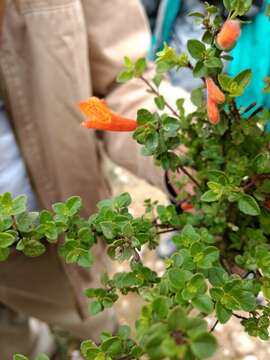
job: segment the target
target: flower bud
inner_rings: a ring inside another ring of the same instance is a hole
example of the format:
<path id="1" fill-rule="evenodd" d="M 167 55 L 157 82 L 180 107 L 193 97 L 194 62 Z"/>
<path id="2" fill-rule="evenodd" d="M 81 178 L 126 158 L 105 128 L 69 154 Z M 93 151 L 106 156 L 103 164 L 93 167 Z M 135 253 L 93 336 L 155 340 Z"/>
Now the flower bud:
<path id="1" fill-rule="evenodd" d="M 220 119 L 220 115 L 218 107 L 216 103 L 209 97 L 207 101 L 207 112 L 210 123 L 214 124 L 215 125 L 219 123 Z"/>
<path id="2" fill-rule="evenodd" d="M 217 38 L 217 43 L 220 48 L 224 50 L 229 50 L 234 46 L 236 41 L 239 37 L 241 32 L 241 28 L 239 22 L 236 20 L 227 20 L 223 25 L 220 32 L 218 33 Z"/>
<path id="3" fill-rule="evenodd" d="M 207 95 L 211 100 L 217 104 L 221 104 L 224 103 L 225 99 L 225 95 L 224 94 L 214 82 L 212 78 L 207 78 L 206 81 L 207 91 Z"/>

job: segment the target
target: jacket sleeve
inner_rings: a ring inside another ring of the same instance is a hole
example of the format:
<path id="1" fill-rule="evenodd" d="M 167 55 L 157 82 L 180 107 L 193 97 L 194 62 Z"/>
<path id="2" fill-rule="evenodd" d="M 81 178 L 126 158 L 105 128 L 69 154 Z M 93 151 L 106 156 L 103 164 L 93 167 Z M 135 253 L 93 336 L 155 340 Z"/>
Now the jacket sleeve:
<path id="1" fill-rule="evenodd" d="M 136 117 L 136 113 L 139 108 L 154 109 L 153 97 L 147 92 L 143 83 L 139 80 L 134 80 L 126 84 L 120 85 L 115 82 L 116 77 L 123 67 L 123 57 L 126 55 L 134 60 L 146 56 L 150 45 L 150 34 L 148 24 L 141 4 L 139 0 L 131 0 L 127 1 L 119 0 L 84 0 L 83 3 L 88 32 L 89 44 L 89 51 L 93 92 L 96 96 L 105 97 L 110 107 L 115 111 L 130 117 Z M 104 134 L 104 140 L 105 148 L 110 158 L 115 162 L 131 171 L 138 176 L 143 177 L 149 182 L 160 187 L 164 187 L 163 172 L 154 165 L 152 157 L 144 157 L 140 155 L 140 148 L 132 138 L 131 133 L 112 133 L 108 132 Z M 168 83 L 169 98 L 172 94 L 174 98 L 183 97 L 187 97 L 187 94 L 182 90 L 173 90 Z"/>

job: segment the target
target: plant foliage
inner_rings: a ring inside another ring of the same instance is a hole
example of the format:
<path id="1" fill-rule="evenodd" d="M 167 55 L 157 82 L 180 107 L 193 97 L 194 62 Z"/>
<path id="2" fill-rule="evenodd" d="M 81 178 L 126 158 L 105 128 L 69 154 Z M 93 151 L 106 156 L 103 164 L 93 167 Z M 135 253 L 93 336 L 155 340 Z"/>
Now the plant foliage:
<path id="1" fill-rule="evenodd" d="M 58 241 L 60 235 L 64 235 L 64 240 L 58 246 L 60 255 L 69 263 L 76 263 L 81 266 L 91 266 L 93 259 L 91 248 L 101 239 L 108 244 L 107 255 L 118 263 L 128 259 L 130 266 L 129 272 L 116 273 L 111 279 L 106 273 L 101 276 L 102 287 L 86 290 L 86 296 L 90 299 L 92 316 L 112 306 L 118 300 L 119 294 L 138 293 L 145 301 L 136 324 L 136 336 L 131 336 L 128 326 L 120 327 L 117 334 L 102 332 L 99 347 L 90 340 L 82 342 L 81 353 L 86 360 L 140 359 L 145 354 L 150 360 L 205 359 L 211 357 L 218 346 L 213 332 L 217 323 L 225 324 L 233 317 L 237 317 L 248 334 L 267 341 L 269 337 L 270 305 L 270 164 L 269 135 L 263 129 L 269 118 L 269 110 L 260 108 L 255 110 L 253 103 L 246 109 L 237 107 L 236 98 L 243 94 L 251 79 L 251 71 L 247 69 L 234 77 L 229 77 L 224 70 L 224 63 L 231 59 L 230 55 L 217 46 L 216 37 L 221 27 L 221 18 L 216 7 L 206 4 L 206 14 L 196 13 L 192 14 L 205 30 L 202 40 L 188 40 L 187 53 L 179 55 L 167 45 L 157 55 L 155 77 L 150 81 L 145 78 L 146 60 L 141 58 L 134 63 L 129 58 L 125 58 L 125 69 L 119 76 L 119 81 L 124 82 L 136 77 L 141 79 L 155 96 L 155 102 L 159 111 L 153 113 L 146 109 L 138 110 L 138 127 L 134 133 L 134 138 L 142 147 L 143 155 L 154 157 L 156 163 L 169 173 L 182 176 L 175 179 L 171 178 L 177 193 L 177 205 L 162 206 L 147 200 L 145 204 L 145 213 L 136 219 L 129 210 L 131 199 L 127 192 L 113 199 L 105 200 L 97 204 L 98 212 L 87 219 L 82 219 L 79 214 L 82 205 L 80 198 L 74 197 L 52 206 L 53 211 L 27 212 L 25 196 L 13 199 L 8 192 L 0 196 L 0 260 L 7 260 L 12 246 L 27 256 L 39 256 Z M 185 114 L 183 99 L 179 99 L 174 107 L 159 90 L 164 74 L 174 68 L 189 68 L 194 77 L 201 78 L 201 86 L 192 91 L 191 98 L 194 108 L 193 113 Z M 140 256 L 141 248 L 145 246 L 152 250 L 158 246 L 160 233 L 177 231 L 172 238 L 178 250 L 165 261 L 166 268 L 162 276 L 146 266 Z M 210 123 L 207 115 L 205 79 L 210 77 L 225 95 L 225 103 L 218 105 L 221 120 L 215 125 Z M 248 11 L 252 1 L 224 0 L 230 18 L 234 19 Z M 205 318 L 210 315 L 217 320 L 210 328 Z M 193 211 L 177 211 L 185 202 Z M 263 305 L 256 302 L 260 292 L 264 297 Z M 193 185 L 192 193 L 185 190 L 188 183 Z M 22 355 L 15 355 L 13 360 L 26 360 Z M 179 146 L 185 149 L 179 152 Z"/>

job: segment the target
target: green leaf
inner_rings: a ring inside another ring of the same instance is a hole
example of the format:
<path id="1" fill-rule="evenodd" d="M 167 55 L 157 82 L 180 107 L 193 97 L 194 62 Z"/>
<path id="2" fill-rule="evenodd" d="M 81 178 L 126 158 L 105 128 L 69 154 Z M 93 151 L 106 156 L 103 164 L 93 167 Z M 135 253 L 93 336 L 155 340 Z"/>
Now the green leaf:
<path id="1" fill-rule="evenodd" d="M 145 58 L 141 58 L 139 59 L 135 62 L 134 73 L 135 76 L 138 77 L 142 76 L 145 71 L 146 67 L 146 60 Z"/>
<path id="2" fill-rule="evenodd" d="M 253 216 L 257 216 L 260 215 L 260 209 L 258 204 L 255 199 L 252 196 L 245 194 L 244 195 L 243 194 L 238 202 L 238 204 L 239 210 L 245 214 Z"/>
<path id="3" fill-rule="evenodd" d="M 125 208 L 129 206 L 131 206 L 130 205 L 132 201 L 131 197 L 129 193 L 126 192 L 116 197 L 113 202 L 115 207 L 119 209 Z"/>
<path id="4" fill-rule="evenodd" d="M 266 16 L 268 16 L 270 20 L 270 4 L 267 4 L 266 9 Z"/>
<path id="5" fill-rule="evenodd" d="M 235 77 L 234 78 L 233 80 L 238 83 L 241 87 L 245 88 L 249 84 L 251 80 L 252 74 L 251 70 L 248 69 L 241 72 Z"/>
<path id="6" fill-rule="evenodd" d="M 223 288 L 217 287 L 214 287 L 210 288 L 210 294 L 212 298 L 216 301 L 218 301 L 223 297 L 224 293 L 225 292 L 221 289 Z"/>
<path id="7" fill-rule="evenodd" d="M 23 252 L 26 256 L 31 257 L 36 257 L 41 255 L 46 251 L 46 247 L 41 243 L 39 241 L 33 240 L 29 240 L 31 241 L 27 241 L 24 245 Z"/>
<path id="8" fill-rule="evenodd" d="M 99 210 L 100 210 L 105 207 L 105 208 L 109 207 L 110 209 L 113 205 L 113 199 L 104 199 L 106 200 L 102 200 L 97 203 L 97 205 L 96 205 Z"/>
<path id="9" fill-rule="evenodd" d="M 132 69 L 134 66 L 133 61 L 128 56 L 124 56 L 124 64 L 127 69 Z"/>
<path id="10" fill-rule="evenodd" d="M 107 357 L 105 354 L 100 352 L 101 353 L 97 354 L 94 360 L 112 360 L 112 359 L 111 357 Z M 91 358 L 88 359 L 91 360 L 92 360 L 92 356 Z"/>
<path id="11" fill-rule="evenodd" d="M 223 268 L 219 267 L 213 267 L 208 270 L 208 278 L 212 286 L 223 286 L 226 281 L 227 279 L 228 281 L 228 274 Z"/>
<path id="12" fill-rule="evenodd" d="M 218 57 L 213 57 L 204 61 L 204 65 L 208 68 L 221 68 L 223 67 L 223 63 L 222 63 L 221 59 L 217 58 Z"/>
<path id="13" fill-rule="evenodd" d="M 12 208 L 13 203 L 12 196 L 10 192 L 8 192 L 4 193 L 1 197 L 1 201 L 2 205 L 5 209 L 7 209 L 11 210 Z"/>
<path id="14" fill-rule="evenodd" d="M 101 302 L 94 300 L 92 301 L 91 302 L 90 307 L 90 311 L 92 315 L 95 315 L 99 313 L 103 310 L 103 306 L 102 306 Z"/>
<path id="15" fill-rule="evenodd" d="M 199 12 L 192 12 L 188 14 L 188 16 L 195 17 L 204 18 L 204 14 L 203 14 Z"/>
<path id="16" fill-rule="evenodd" d="M 113 239 L 115 235 L 114 234 L 114 223 L 111 221 L 104 221 L 99 224 L 101 228 L 102 232 L 105 237 L 105 238 L 109 239 Z"/>
<path id="17" fill-rule="evenodd" d="M 203 57 L 206 49 L 204 44 L 198 40 L 196 40 L 192 39 L 194 40 L 189 40 L 187 43 L 187 47 L 190 54 L 193 58 L 197 60 L 201 60 Z"/>
<path id="18" fill-rule="evenodd" d="M 180 116 L 184 116 L 185 112 L 184 103 L 185 103 L 185 99 L 181 98 L 180 98 L 176 100 L 176 106 L 178 111 L 180 115 Z"/>
<path id="19" fill-rule="evenodd" d="M 263 90 L 263 93 L 267 93 L 266 94 L 270 93 L 270 77 L 266 77 L 264 80 L 265 84 L 265 86 Z M 268 6 L 270 7 L 270 3 Z"/>
<path id="20" fill-rule="evenodd" d="M 257 173 L 260 174 L 269 173 L 270 171 L 270 156 L 269 152 L 265 152 L 257 155 L 253 161 L 254 167 Z"/>
<path id="21" fill-rule="evenodd" d="M 192 300 L 192 305 L 201 312 L 207 314 L 208 314 L 212 313 L 214 309 L 214 305 L 213 302 L 209 296 L 205 294 L 200 295 Z"/>
<path id="22" fill-rule="evenodd" d="M 193 76 L 196 78 L 201 78 L 207 75 L 208 70 L 206 66 L 205 66 L 203 61 L 198 61 L 193 70 Z"/>
<path id="23" fill-rule="evenodd" d="M 211 32 L 207 30 L 207 31 L 204 32 L 202 39 L 203 42 L 207 44 L 211 44 L 213 40 L 213 36 Z"/>
<path id="24" fill-rule="evenodd" d="M 254 311 L 256 307 L 256 298 L 252 292 L 248 291 L 243 291 L 243 290 L 241 291 L 237 291 L 236 290 L 235 295 L 240 303 L 241 307 L 244 311 Z"/>
<path id="25" fill-rule="evenodd" d="M 79 258 L 79 249 L 75 248 L 73 249 L 68 249 L 64 256 L 65 257 L 65 261 L 67 264 L 71 264 L 77 262 Z"/>
<path id="26" fill-rule="evenodd" d="M 0 232 L 3 232 L 11 228 L 12 226 L 12 221 L 11 217 L 7 217 L 1 218 L 1 215 L 0 217 Z"/>
<path id="27" fill-rule="evenodd" d="M 176 268 L 175 268 L 168 270 L 168 278 L 170 287 L 175 290 L 180 290 L 184 288 L 185 282 L 185 275 L 184 271 Z"/>
<path id="28" fill-rule="evenodd" d="M 218 7 L 213 5 L 209 5 L 208 3 L 204 3 L 206 4 L 206 9 L 209 13 L 210 14 L 215 14 L 219 12 L 219 8 Z"/>
<path id="29" fill-rule="evenodd" d="M 222 191 L 221 193 L 214 192 L 213 190 L 210 190 L 206 191 L 203 195 L 202 194 L 201 201 L 206 202 L 212 202 L 216 201 L 220 199 L 222 195 Z"/>
<path id="30" fill-rule="evenodd" d="M 122 343 L 120 338 L 116 336 L 106 339 L 102 344 L 101 347 L 102 351 L 109 355 L 114 357 L 121 354 L 122 350 Z"/>
<path id="31" fill-rule="evenodd" d="M 191 100 L 194 105 L 198 107 L 201 107 L 203 104 L 203 97 L 202 88 L 196 88 L 198 89 L 194 89 L 191 94 Z"/>
<path id="32" fill-rule="evenodd" d="M 170 337 L 167 337 L 162 341 L 161 346 L 161 350 L 164 355 L 169 358 L 174 358 L 178 355 L 177 346 L 174 340 Z"/>
<path id="33" fill-rule="evenodd" d="M 176 135 L 178 130 L 179 130 L 181 125 L 179 121 L 176 119 L 172 117 L 167 117 L 162 121 L 163 129 L 171 135 Z"/>
<path id="34" fill-rule="evenodd" d="M 147 135 L 145 143 L 145 148 L 146 148 L 149 155 L 153 154 L 157 148 L 159 144 L 159 136 L 157 132 Z"/>
<path id="35" fill-rule="evenodd" d="M 3 261 L 7 260 L 8 257 L 10 253 L 10 248 L 0 248 L 0 262 Z"/>
<path id="36" fill-rule="evenodd" d="M 34 222 L 38 217 L 38 213 L 36 212 L 28 212 L 26 211 L 16 216 L 16 222 L 18 230 L 22 232 L 27 232 L 31 231 Z"/>
<path id="37" fill-rule="evenodd" d="M 225 187 L 221 184 L 213 181 L 209 181 L 207 184 L 210 189 L 214 191 L 214 192 L 218 194 L 222 194 L 223 192 L 223 188 Z"/>
<path id="38" fill-rule="evenodd" d="M 265 179 L 267 180 L 264 180 L 260 186 L 258 186 L 259 191 L 265 193 L 270 194 L 270 179 Z"/>
<path id="39" fill-rule="evenodd" d="M 217 342 L 214 336 L 208 333 L 203 333 L 196 336 L 198 337 L 193 338 L 190 346 L 193 353 L 199 359 L 205 359 L 211 357 L 215 352 L 217 348 Z"/>
<path id="40" fill-rule="evenodd" d="M 226 308 L 219 302 L 217 302 L 216 305 L 216 312 L 217 318 L 221 324 L 225 324 L 231 317 L 232 315 L 232 311 Z"/>
<path id="41" fill-rule="evenodd" d="M 19 354 L 15 354 L 13 357 L 13 360 L 28 360 L 28 358 L 24 356 Z"/>
<path id="42" fill-rule="evenodd" d="M 89 228 L 90 227 L 81 227 L 79 231 L 78 232 L 78 238 L 79 238 L 81 243 L 85 244 L 89 247 L 90 247 L 94 244 L 95 238 L 92 232 Z"/>
<path id="43" fill-rule="evenodd" d="M 40 226 L 39 229 L 39 231 L 45 235 L 48 241 L 52 243 L 56 241 L 58 238 L 58 233 L 56 225 L 54 221 L 50 221 L 45 224 Z"/>
<path id="44" fill-rule="evenodd" d="M 168 323 L 169 329 L 173 331 L 178 330 L 185 330 L 186 327 L 188 322 L 186 315 L 186 314 L 183 309 L 179 306 L 177 306 L 171 311 L 168 317 Z"/>
<path id="45" fill-rule="evenodd" d="M 34 359 L 37 360 L 50 360 L 48 356 L 45 354 L 41 354 L 39 355 Z"/>
<path id="46" fill-rule="evenodd" d="M 155 298 L 152 304 L 152 308 L 153 314 L 155 320 L 159 320 L 167 318 L 168 313 L 169 309 L 169 299 L 165 297 L 159 297 Z"/>
<path id="47" fill-rule="evenodd" d="M 231 0 L 229 7 L 230 5 L 231 18 L 236 18 L 237 16 L 241 16 L 247 13 L 250 8 L 252 4 L 252 0 Z"/>
<path id="48" fill-rule="evenodd" d="M 93 255 L 89 249 L 86 254 L 79 256 L 78 260 L 77 261 L 78 265 L 85 268 L 88 268 L 92 266 L 94 262 L 94 259 Z"/>
<path id="49" fill-rule="evenodd" d="M 224 7 L 225 7 L 228 12 L 231 10 L 231 0 L 223 0 Z"/>
<path id="50" fill-rule="evenodd" d="M 95 343 L 90 340 L 86 340 L 88 341 L 84 341 L 81 343 L 80 350 L 82 354 L 87 360 L 91 360 L 96 359 L 96 356 L 101 352 L 97 347 Z"/>
<path id="51" fill-rule="evenodd" d="M 186 225 L 185 225 L 180 234 L 175 235 L 173 238 L 174 243 L 181 246 L 188 247 L 192 244 L 199 241 L 201 238 L 192 225 L 188 224 Z"/>
<path id="52" fill-rule="evenodd" d="M 218 76 L 218 80 L 220 85 L 223 90 L 228 91 L 230 90 L 231 82 L 232 84 L 232 79 L 227 75 L 223 74 L 219 74 Z"/>
<path id="53" fill-rule="evenodd" d="M 26 195 L 21 195 L 17 197 L 13 200 L 13 207 L 11 215 L 17 215 L 26 211 L 27 197 Z"/>
<path id="54" fill-rule="evenodd" d="M 211 268 L 212 267 L 214 262 L 216 262 L 219 258 L 219 250 L 214 246 L 209 246 L 205 248 L 203 252 L 203 256 L 202 258 L 197 264 L 200 268 L 207 269 Z"/>
<path id="55" fill-rule="evenodd" d="M 52 208 L 57 215 L 59 219 L 64 220 L 65 220 L 68 215 L 68 210 L 66 204 L 58 202 L 58 203 L 53 204 L 52 207 Z"/>
<path id="56" fill-rule="evenodd" d="M 153 82 L 158 89 L 163 79 L 163 76 L 161 74 L 157 74 L 153 79 Z"/>
<path id="57" fill-rule="evenodd" d="M 113 278 L 115 282 L 115 286 L 121 289 L 127 287 L 127 288 L 140 285 L 142 284 L 142 280 L 138 277 L 137 277 L 136 273 L 132 272 L 123 272 L 121 273 L 116 273 Z"/>
<path id="58" fill-rule="evenodd" d="M 131 331 L 130 327 L 126 325 L 123 325 L 119 326 L 118 332 L 118 336 L 125 340 L 127 340 L 129 338 Z"/>
<path id="59" fill-rule="evenodd" d="M 161 95 L 159 96 L 154 98 L 155 103 L 157 107 L 159 110 L 163 110 L 165 107 L 165 100 L 163 96 Z"/>
<path id="60" fill-rule="evenodd" d="M 80 197 L 78 196 L 72 196 L 74 197 L 70 197 L 66 202 L 66 207 L 67 207 L 69 211 L 69 215 L 72 216 L 73 216 L 79 212 L 82 206 L 82 201 Z"/>
<path id="61" fill-rule="evenodd" d="M 143 125 L 149 123 L 153 123 L 154 121 L 154 115 L 149 111 L 145 109 L 140 109 L 137 113 L 137 120 L 139 125 Z"/>
<path id="62" fill-rule="evenodd" d="M 42 210 L 39 214 L 39 220 L 41 224 L 46 223 L 49 221 L 53 221 L 53 217 L 51 213 L 50 212 L 46 210 Z"/>
<path id="63" fill-rule="evenodd" d="M 26 205 L 27 199 L 26 195 L 21 195 L 17 197 L 16 197 L 13 201 L 11 193 L 7 192 L 0 196 L 0 208 L 3 216 L 17 215 L 25 211 L 26 211 Z"/>
<path id="64" fill-rule="evenodd" d="M 117 77 L 117 82 L 120 83 L 124 83 L 130 81 L 134 76 L 134 70 L 124 70 L 126 71 L 122 71 Z"/>
<path id="65" fill-rule="evenodd" d="M 187 284 L 182 294 L 184 299 L 187 300 L 193 299 L 199 295 L 205 293 L 207 289 L 207 286 L 204 278 L 203 275 L 199 274 L 194 274 Z"/>
<path id="66" fill-rule="evenodd" d="M 209 179 L 210 180 L 218 183 L 224 185 L 224 186 L 229 184 L 229 180 L 225 173 L 221 171 L 217 170 L 207 170 L 206 173 Z"/>
<path id="67" fill-rule="evenodd" d="M 15 241 L 15 240 L 14 236 L 8 233 L 2 233 L 4 232 L 0 233 L 0 248 L 7 248 L 12 245 Z"/>

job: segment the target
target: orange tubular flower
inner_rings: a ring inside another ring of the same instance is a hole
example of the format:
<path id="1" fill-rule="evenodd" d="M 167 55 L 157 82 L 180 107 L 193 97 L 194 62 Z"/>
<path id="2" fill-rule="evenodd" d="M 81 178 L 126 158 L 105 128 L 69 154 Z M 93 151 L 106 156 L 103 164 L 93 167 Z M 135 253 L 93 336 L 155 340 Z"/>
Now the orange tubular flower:
<path id="1" fill-rule="evenodd" d="M 207 109 L 208 117 L 210 122 L 215 125 L 219 123 L 220 119 L 220 115 L 219 110 L 216 103 L 210 98 L 208 98 L 207 103 Z"/>
<path id="2" fill-rule="evenodd" d="M 225 95 L 224 94 L 214 82 L 211 77 L 206 79 L 207 92 L 208 98 L 212 99 L 211 100 L 217 104 L 220 104 L 224 103 L 225 99 Z"/>
<path id="3" fill-rule="evenodd" d="M 224 50 L 229 50 L 234 46 L 236 41 L 239 37 L 241 33 L 241 28 L 239 22 L 236 20 L 227 20 L 223 25 L 221 29 L 221 30 L 217 36 L 217 43 L 220 48 Z"/>
<path id="4" fill-rule="evenodd" d="M 99 99 L 95 97 L 91 97 L 90 99 L 79 104 L 81 112 L 89 118 L 80 125 L 85 128 L 98 129 L 96 130 L 119 131 L 134 131 L 137 126 L 137 121 L 125 118 L 117 114 L 112 112 L 104 100 Z"/>

